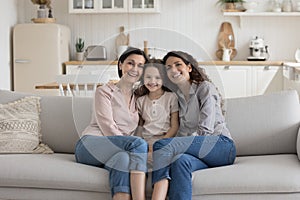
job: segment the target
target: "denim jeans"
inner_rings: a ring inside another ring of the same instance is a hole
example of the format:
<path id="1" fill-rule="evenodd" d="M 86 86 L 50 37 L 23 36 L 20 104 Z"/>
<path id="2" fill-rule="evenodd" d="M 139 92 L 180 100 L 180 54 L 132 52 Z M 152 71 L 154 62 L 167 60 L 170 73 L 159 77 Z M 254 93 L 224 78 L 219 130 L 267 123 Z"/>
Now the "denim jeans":
<path id="1" fill-rule="evenodd" d="M 107 169 L 109 172 L 109 179 L 111 191 L 112 196 L 117 193 L 122 192 L 126 193 L 131 194 L 130 189 L 130 171 L 134 170 L 146 172 L 147 170 L 146 163 L 147 165 L 147 152 L 148 146 L 146 142 L 139 137 L 131 136 L 101 136 L 85 135 L 77 142 L 75 150 L 75 157 L 77 162 L 80 163 L 90 165 Z"/>
<path id="2" fill-rule="evenodd" d="M 153 148 L 153 164 L 152 185 L 163 179 L 169 179 L 169 190 L 168 192 L 169 200 L 188 200 L 192 199 L 192 172 L 203 169 L 233 164 L 236 156 L 236 149 L 233 141 L 225 136 L 222 135 L 218 136 L 208 135 L 210 136 L 195 136 L 179 137 L 162 139 L 154 143 Z"/>

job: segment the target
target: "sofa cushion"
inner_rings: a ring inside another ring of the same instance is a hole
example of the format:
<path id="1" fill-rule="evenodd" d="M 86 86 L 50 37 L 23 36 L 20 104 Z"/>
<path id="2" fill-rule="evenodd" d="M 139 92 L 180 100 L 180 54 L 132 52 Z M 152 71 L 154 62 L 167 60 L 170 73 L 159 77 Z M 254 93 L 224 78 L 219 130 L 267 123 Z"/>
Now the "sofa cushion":
<path id="1" fill-rule="evenodd" d="M 193 173 L 193 195 L 214 194 L 231 194 L 235 193 L 242 194 L 257 193 L 255 194 L 264 193 L 300 193 L 300 164 L 296 154 L 287 154 L 285 155 L 273 155 L 257 156 L 237 157 L 234 165 L 200 170 Z"/>
<path id="2" fill-rule="evenodd" d="M 105 192 L 110 193 L 108 177 L 108 170 L 77 163 L 76 164 L 74 155 L 70 154 L 59 154 L 4 154 L 0 155 L 0 175 L 1 179 L 0 183 L 0 187 L 40 188 L 74 190 L 84 191 Z"/>
<path id="3" fill-rule="evenodd" d="M 5 104 L 0 104 L 0 153 L 32 153 L 35 148 L 39 145 L 40 139 L 40 118 L 39 120 L 40 108 L 39 97 L 27 97 Z"/>
<path id="4" fill-rule="evenodd" d="M 74 153 L 75 145 L 81 133 L 85 127 L 89 124 L 91 116 L 92 108 L 92 98 L 82 97 L 75 97 L 77 98 L 58 96 L 41 96 L 41 112 L 40 116 L 41 122 L 41 130 L 42 138 L 43 142 L 47 144 L 54 152 L 67 153 Z M 4 90 L 0 90 L 0 103 L 6 103 L 11 102 L 26 96 L 32 96 L 32 94 L 28 94 L 24 93 L 8 91 Z"/>
<path id="5" fill-rule="evenodd" d="M 289 91 L 284 91 L 276 93 L 242 98 L 230 99 L 226 100 L 226 111 L 227 109 L 226 119 L 229 129 L 237 147 L 237 155 L 257 155 L 266 154 L 289 153 L 296 153 L 296 142 L 300 119 L 300 110 L 298 96 L 297 92 L 293 90 Z"/>

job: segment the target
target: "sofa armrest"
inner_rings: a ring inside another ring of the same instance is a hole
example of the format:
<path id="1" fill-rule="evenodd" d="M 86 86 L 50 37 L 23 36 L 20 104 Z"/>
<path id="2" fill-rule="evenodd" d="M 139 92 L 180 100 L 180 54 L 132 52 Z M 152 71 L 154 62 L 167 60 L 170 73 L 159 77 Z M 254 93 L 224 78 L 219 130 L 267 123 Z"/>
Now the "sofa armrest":
<path id="1" fill-rule="evenodd" d="M 297 138 L 297 142 L 296 146 L 298 159 L 300 160 L 300 128 L 299 126 Z"/>

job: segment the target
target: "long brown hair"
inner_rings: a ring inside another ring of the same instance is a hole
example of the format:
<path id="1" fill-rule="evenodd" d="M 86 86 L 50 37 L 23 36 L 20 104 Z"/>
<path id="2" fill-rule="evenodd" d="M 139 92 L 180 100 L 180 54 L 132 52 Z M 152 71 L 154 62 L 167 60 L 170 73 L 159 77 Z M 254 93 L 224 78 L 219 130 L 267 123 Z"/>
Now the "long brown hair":
<path id="1" fill-rule="evenodd" d="M 205 72 L 205 71 L 203 68 L 199 67 L 199 65 L 197 61 L 194 57 L 189 54 L 185 52 L 179 51 L 170 51 L 165 55 L 163 59 L 163 63 L 165 64 L 167 59 L 172 56 L 172 57 L 176 57 L 182 60 L 186 65 L 190 65 L 192 69 L 190 73 L 189 71 L 190 78 L 190 82 L 193 83 L 198 84 L 201 82 L 206 81 L 210 82 L 214 85 L 216 89 L 219 94 L 221 101 L 221 107 L 223 115 L 225 115 L 224 102 L 224 101 L 221 94 L 219 90 L 214 84 Z"/>

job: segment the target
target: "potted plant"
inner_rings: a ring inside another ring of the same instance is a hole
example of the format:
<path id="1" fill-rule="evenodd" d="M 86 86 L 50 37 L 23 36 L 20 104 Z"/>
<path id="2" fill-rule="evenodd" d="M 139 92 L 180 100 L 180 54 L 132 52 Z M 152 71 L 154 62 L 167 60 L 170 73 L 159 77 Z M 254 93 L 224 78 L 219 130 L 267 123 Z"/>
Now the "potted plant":
<path id="1" fill-rule="evenodd" d="M 76 49 L 76 60 L 81 61 L 83 60 L 84 56 L 84 40 L 82 38 L 78 38 L 75 45 Z"/>
<path id="2" fill-rule="evenodd" d="M 218 0 L 217 3 L 218 4 L 222 6 L 224 6 L 222 7 L 226 10 L 236 10 L 236 4 L 238 3 L 242 3 L 245 1 L 243 0 Z"/>

